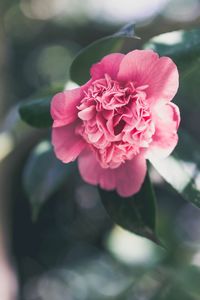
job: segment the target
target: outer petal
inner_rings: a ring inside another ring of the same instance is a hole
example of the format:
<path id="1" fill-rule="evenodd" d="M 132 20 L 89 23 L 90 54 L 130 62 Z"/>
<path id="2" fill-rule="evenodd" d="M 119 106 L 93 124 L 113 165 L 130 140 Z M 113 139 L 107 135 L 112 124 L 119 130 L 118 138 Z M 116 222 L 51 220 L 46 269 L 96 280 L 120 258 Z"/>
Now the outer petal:
<path id="1" fill-rule="evenodd" d="M 158 54 L 151 50 L 134 50 L 126 55 L 121 62 L 119 71 L 118 75 L 118 79 L 122 81 L 131 81 L 136 82 L 137 85 L 148 85 L 148 88 L 144 91 L 147 92 L 147 97 L 151 99 L 151 101 L 161 99 L 166 101 L 170 101 L 175 95 L 177 91 L 179 83 L 179 79 L 178 72 L 177 68 L 175 64 L 171 59 L 167 57 L 163 57 L 159 58 Z"/>
<path id="2" fill-rule="evenodd" d="M 109 74 L 112 79 L 116 79 L 117 77 L 117 72 L 118 74 L 120 64 L 125 55 L 120 53 L 114 53 L 106 56 L 98 63 L 95 64 L 91 67 L 90 72 L 91 75 L 93 80 L 95 80 L 104 77 L 105 74 Z"/>
<path id="3" fill-rule="evenodd" d="M 99 184 L 102 188 L 107 190 L 111 190 L 115 189 L 116 185 L 115 175 L 116 175 L 114 170 L 112 169 L 105 169 L 101 167 L 99 163 L 90 149 L 86 149 L 88 150 L 83 151 L 79 157 L 78 160 L 78 165 L 80 173 L 82 177 L 86 182 L 94 185 L 98 185 Z"/>
<path id="4" fill-rule="evenodd" d="M 76 159 L 77 157 L 85 147 L 85 143 L 81 136 L 76 134 L 75 133 L 76 124 L 74 123 L 69 125 L 61 127 L 57 127 L 52 129 L 52 143 L 54 147 L 54 150 L 58 159 L 59 159 L 65 163 L 68 163 Z"/>
<path id="5" fill-rule="evenodd" d="M 76 120 L 78 111 L 77 109 L 77 105 L 79 105 L 81 98 L 83 93 L 82 88 L 77 88 L 75 89 L 62 92 L 59 93 L 54 96 L 51 103 L 51 115 L 54 121 L 53 126 L 54 127 L 58 127 L 66 125 L 71 123 Z"/>
<path id="6" fill-rule="evenodd" d="M 153 135 L 153 140 L 146 155 L 148 159 L 152 160 L 156 157 L 157 158 L 163 158 L 168 156 L 172 152 L 176 145 L 178 141 L 177 129 L 178 129 L 180 122 L 180 114 L 179 109 L 174 103 L 168 102 L 170 103 L 160 103 L 154 107 L 152 114 L 153 114 L 153 118 L 156 127 L 154 137 Z"/>
<path id="7" fill-rule="evenodd" d="M 136 194 L 140 189 L 144 181 L 144 180 L 146 173 L 147 168 L 146 165 L 146 161 L 144 157 L 145 156 L 139 155 L 137 156 L 131 160 L 127 160 L 125 164 L 121 165 L 120 167 L 116 169 L 117 173 L 117 177 L 116 184 L 117 191 L 121 196 L 126 197 Z"/>
<path id="8" fill-rule="evenodd" d="M 87 151 L 82 152 L 78 159 L 78 164 L 80 173 L 83 179 L 87 182 L 94 185 L 98 185 L 99 184 L 101 188 L 108 190 L 116 189 L 119 194 L 123 197 L 127 197 L 137 193 L 140 189 L 145 177 L 146 171 L 146 162 L 143 156 L 138 156 L 122 165 L 118 168 L 114 169 L 109 169 L 111 168 L 106 169 L 102 168 L 91 151 L 87 149 Z"/>

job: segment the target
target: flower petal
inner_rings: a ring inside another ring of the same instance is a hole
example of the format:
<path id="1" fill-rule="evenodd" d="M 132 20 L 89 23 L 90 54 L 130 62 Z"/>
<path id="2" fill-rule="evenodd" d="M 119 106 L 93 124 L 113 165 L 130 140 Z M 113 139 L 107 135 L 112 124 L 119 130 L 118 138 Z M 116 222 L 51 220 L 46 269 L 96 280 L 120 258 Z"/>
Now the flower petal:
<path id="1" fill-rule="evenodd" d="M 174 103 L 168 102 L 170 103 L 160 103 L 153 108 L 152 114 L 153 120 L 155 123 L 155 133 L 153 136 L 153 141 L 150 145 L 148 152 L 146 153 L 146 157 L 150 160 L 154 160 L 154 157 L 159 158 L 164 158 L 168 156 L 172 152 L 176 145 L 178 141 L 177 130 L 179 126 L 180 122 L 180 112 L 178 107 Z"/>
<path id="2" fill-rule="evenodd" d="M 52 129 L 52 143 L 54 147 L 54 150 L 58 159 L 59 159 L 65 163 L 68 163 L 75 160 L 77 157 L 85 147 L 85 142 L 79 134 L 78 136 L 75 132 L 76 124 L 74 123 L 69 125 L 61 127 L 57 127 Z"/>
<path id="3" fill-rule="evenodd" d="M 115 189 L 116 185 L 115 180 L 115 170 L 109 168 L 105 169 L 101 167 L 99 163 L 90 149 L 86 149 L 88 150 L 83 151 L 79 157 L 78 160 L 78 165 L 80 173 L 82 177 L 86 182 L 94 185 L 98 185 L 99 184 L 101 188 L 108 190 L 112 190 Z"/>
<path id="4" fill-rule="evenodd" d="M 158 54 L 151 50 L 134 50 L 126 55 L 121 62 L 118 75 L 118 79 L 122 81 L 131 81 L 135 82 L 139 86 L 149 85 L 145 90 L 150 101 L 154 101 L 162 99 L 162 100 L 169 101 L 174 97 L 177 91 L 179 83 L 179 77 L 177 68 L 174 62 L 168 57 L 163 57 L 159 58 Z"/>
<path id="5" fill-rule="evenodd" d="M 78 113 L 78 117 L 84 121 L 84 120 L 88 120 L 87 121 L 92 119 L 95 115 L 96 113 L 95 106 L 93 105 L 91 106 L 90 106 L 82 110 Z"/>
<path id="6" fill-rule="evenodd" d="M 124 197 L 128 197 L 137 193 L 140 189 L 144 181 L 144 180 L 146 173 L 147 168 L 146 166 L 146 162 L 145 158 L 141 155 L 139 155 L 130 160 L 128 160 L 118 168 L 116 169 L 115 169 L 117 173 L 116 178 L 116 185 L 117 191 L 120 195 Z"/>
<path id="7" fill-rule="evenodd" d="M 54 127 L 58 127 L 66 125 L 71 123 L 76 120 L 78 111 L 77 109 L 77 105 L 79 105 L 83 92 L 81 88 L 77 88 L 75 89 L 62 92 L 59 93 L 54 96 L 51 103 L 51 115 L 54 121 L 53 126 Z"/>
<path id="8" fill-rule="evenodd" d="M 99 184 L 101 188 L 108 190 L 116 189 L 119 194 L 123 197 L 127 197 L 137 193 L 140 189 L 144 180 L 146 172 L 146 162 L 143 156 L 136 156 L 133 160 L 127 161 L 119 167 L 115 169 L 106 168 L 108 169 L 102 168 L 97 160 L 91 150 L 87 149 L 81 153 L 78 159 L 78 165 L 80 173 L 83 179 L 88 183 L 95 185 Z"/>
<path id="9" fill-rule="evenodd" d="M 120 53 L 114 53 L 106 56 L 98 63 L 95 64 L 91 67 L 90 72 L 91 75 L 93 80 L 95 80 L 100 78 L 104 78 L 105 74 L 109 74 L 112 79 L 116 79 L 118 71 L 119 71 L 119 66 L 121 62 L 125 55 Z"/>

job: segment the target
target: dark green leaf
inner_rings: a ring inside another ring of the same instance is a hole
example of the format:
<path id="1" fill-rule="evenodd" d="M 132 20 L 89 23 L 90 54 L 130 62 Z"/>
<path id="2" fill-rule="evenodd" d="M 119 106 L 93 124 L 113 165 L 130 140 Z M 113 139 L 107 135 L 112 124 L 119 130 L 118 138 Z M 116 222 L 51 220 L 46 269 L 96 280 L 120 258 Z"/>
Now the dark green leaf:
<path id="1" fill-rule="evenodd" d="M 124 27 L 118 32 L 111 36 L 106 37 L 98 40 L 91 44 L 87 47 L 82 50 L 76 57 L 73 62 L 70 69 L 71 79 L 80 85 L 86 83 L 90 78 L 90 69 L 92 65 L 102 59 L 106 55 L 115 52 L 120 52 L 124 44 L 127 40 L 132 39 L 133 41 L 133 48 L 136 47 L 139 38 L 134 35 L 134 28 L 133 23 Z"/>
<path id="2" fill-rule="evenodd" d="M 43 128 L 51 126 L 52 122 L 52 119 L 50 113 L 50 109 L 51 97 L 46 97 L 46 98 L 30 100 L 25 101 L 20 104 L 19 108 L 19 112 L 22 119 L 24 121 L 30 125 L 34 127 Z"/>
<path id="3" fill-rule="evenodd" d="M 35 220 L 41 208 L 44 203 L 57 189 L 65 180 L 69 174 L 71 168 L 71 164 L 65 165 L 57 160 L 49 142 L 42 142 L 35 148 L 29 158 L 24 170 L 23 181 L 24 188 L 32 206 L 33 218 Z"/>
<path id="4" fill-rule="evenodd" d="M 29 99 L 25 100 L 19 104 L 19 113 L 22 120 L 33 127 L 40 128 L 50 127 L 52 123 L 52 119 L 50 113 L 50 105 L 53 95 L 61 91 L 63 91 L 63 85 L 61 84 L 54 84 L 54 85 L 44 88 L 37 93 L 35 93 L 32 99 Z"/>
<path id="5" fill-rule="evenodd" d="M 154 242 L 159 243 L 155 231 L 155 220 L 156 216 L 155 207 L 155 198 L 151 183 L 147 173 L 145 180 L 141 189 L 137 194 L 131 197 L 127 198 L 121 198 L 115 191 L 110 192 L 100 189 L 100 195 L 104 206 L 106 210 L 115 223 L 121 226 L 125 229 L 142 236 L 148 238 Z"/>
<path id="6" fill-rule="evenodd" d="M 155 160 L 152 162 L 154 166 L 164 179 L 166 181 L 179 193 L 188 201 L 199 207 L 200 207 L 200 145 L 188 134 L 185 131 L 181 130 L 179 132 L 179 142 L 177 146 L 172 155 L 163 160 Z"/>

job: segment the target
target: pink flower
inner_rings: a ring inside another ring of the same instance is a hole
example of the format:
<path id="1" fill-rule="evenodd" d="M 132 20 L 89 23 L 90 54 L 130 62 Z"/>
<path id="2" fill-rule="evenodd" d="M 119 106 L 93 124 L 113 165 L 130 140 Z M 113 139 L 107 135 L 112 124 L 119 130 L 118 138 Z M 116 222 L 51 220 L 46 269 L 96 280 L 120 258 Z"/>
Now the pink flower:
<path id="1" fill-rule="evenodd" d="M 170 58 L 166 57 L 159 58 L 158 54 L 150 50 L 135 50 L 125 55 L 118 53 L 107 55 L 98 63 L 91 66 L 91 80 L 79 88 L 69 91 L 65 91 L 54 96 L 51 106 L 51 113 L 53 120 L 52 141 L 56 155 L 61 160 L 66 163 L 73 161 L 78 157 L 78 165 L 81 176 L 87 182 L 94 185 L 99 184 L 101 188 L 108 190 L 116 189 L 119 194 L 124 197 L 132 195 L 139 191 L 144 180 L 146 172 L 146 159 L 150 160 L 155 157 L 166 157 L 171 153 L 178 141 L 177 131 L 180 121 L 179 107 L 170 102 L 176 94 L 178 87 L 178 72 L 176 66 Z"/>

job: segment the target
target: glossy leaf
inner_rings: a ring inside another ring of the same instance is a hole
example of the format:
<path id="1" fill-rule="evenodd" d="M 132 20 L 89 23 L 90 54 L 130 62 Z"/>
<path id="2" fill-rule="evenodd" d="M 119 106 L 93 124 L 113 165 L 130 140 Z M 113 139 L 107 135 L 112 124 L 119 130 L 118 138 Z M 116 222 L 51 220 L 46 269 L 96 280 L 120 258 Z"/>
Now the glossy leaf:
<path id="1" fill-rule="evenodd" d="M 42 142 L 35 148 L 28 159 L 24 172 L 23 177 L 23 183 L 25 191 L 30 201 L 32 208 L 33 215 L 33 219 L 35 220 L 41 208 L 44 203 L 59 187 L 65 180 L 69 175 L 71 168 L 70 164 L 66 165 L 57 160 L 49 142 Z"/>
<path id="2" fill-rule="evenodd" d="M 50 113 L 50 107 L 51 97 L 45 97 L 47 98 L 43 98 L 25 101 L 20 104 L 19 108 L 19 112 L 22 119 L 24 121 L 30 125 L 34 127 L 42 128 L 49 127 L 50 127 L 52 123 L 52 119 Z"/>
<path id="3" fill-rule="evenodd" d="M 139 38 L 135 36 L 134 32 L 134 28 L 133 23 L 124 27 L 118 32 L 111 36 L 106 37 L 98 40 L 94 42 L 87 47 L 82 50 L 76 57 L 72 63 L 70 70 L 71 79 L 80 85 L 82 85 L 87 82 L 90 78 L 90 69 L 92 65 L 102 59 L 104 56 L 114 52 L 120 52 L 123 46 L 126 41 L 132 39 L 133 41 L 133 48 L 135 48 L 139 39 Z"/>
<path id="4" fill-rule="evenodd" d="M 41 92 L 36 93 L 32 99 L 28 99 L 21 102 L 18 109 L 21 119 L 28 124 L 33 127 L 40 128 L 45 128 L 50 127 L 52 123 L 52 119 L 50 113 L 50 106 L 51 100 L 54 94 L 63 90 L 63 85 L 59 84 L 44 88 L 39 91 Z"/>
<path id="5" fill-rule="evenodd" d="M 120 197 L 114 190 L 110 192 L 100 189 L 100 195 L 104 206 L 106 210 L 115 223 L 119 225 L 125 229 L 142 236 L 147 238 L 159 244 L 156 234 L 156 227 L 155 220 L 156 216 L 155 199 L 154 192 L 150 180 L 148 173 L 141 189 L 137 194 L 131 197 L 125 198 Z"/>
<path id="6" fill-rule="evenodd" d="M 200 146 L 189 134 L 182 130 L 179 130 L 179 142 L 177 146 L 172 155 L 167 158 L 163 160 L 156 160 L 156 159 L 152 162 L 154 167 L 169 184 L 188 201 L 199 207 L 200 207 Z"/>

